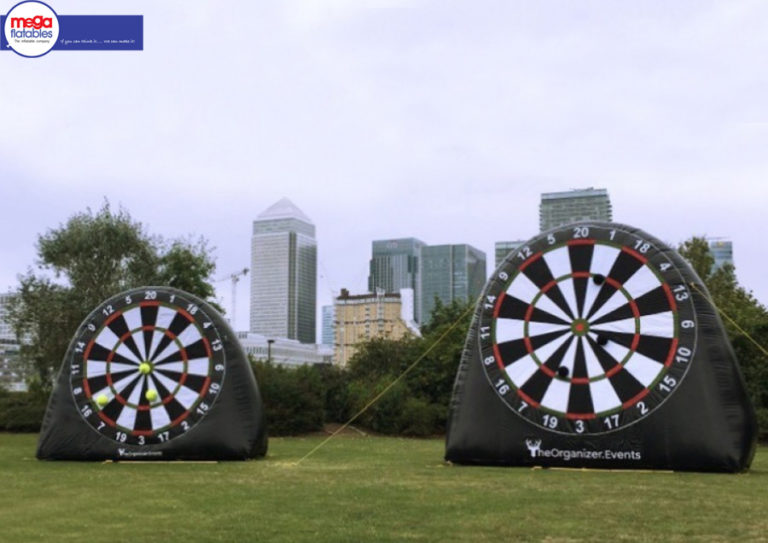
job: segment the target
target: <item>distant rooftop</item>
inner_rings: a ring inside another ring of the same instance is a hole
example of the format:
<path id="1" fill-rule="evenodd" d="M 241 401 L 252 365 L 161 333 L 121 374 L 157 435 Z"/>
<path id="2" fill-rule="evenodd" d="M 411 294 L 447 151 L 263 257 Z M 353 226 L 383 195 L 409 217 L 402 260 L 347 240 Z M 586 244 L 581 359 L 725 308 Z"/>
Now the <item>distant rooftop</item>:
<path id="1" fill-rule="evenodd" d="M 583 189 L 575 189 L 566 191 L 547 193 L 541 193 L 541 200 L 547 200 L 567 198 L 569 199 L 574 198 L 584 197 L 607 196 L 607 189 L 595 189 L 591 187 Z"/>
<path id="2" fill-rule="evenodd" d="M 402 298 L 400 292 L 394 293 L 387 293 L 383 290 L 373 293 L 368 293 L 357 295 L 353 295 L 346 289 L 341 289 L 340 295 L 335 300 L 375 300 L 383 298 L 389 301 Z"/>
<path id="3" fill-rule="evenodd" d="M 287 198 L 283 198 L 258 215 L 256 220 L 260 221 L 264 220 L 287 219 L 297 219 L 310 224 L 313 224 L 310 218 L 305 214 L 292 202 Z"/>

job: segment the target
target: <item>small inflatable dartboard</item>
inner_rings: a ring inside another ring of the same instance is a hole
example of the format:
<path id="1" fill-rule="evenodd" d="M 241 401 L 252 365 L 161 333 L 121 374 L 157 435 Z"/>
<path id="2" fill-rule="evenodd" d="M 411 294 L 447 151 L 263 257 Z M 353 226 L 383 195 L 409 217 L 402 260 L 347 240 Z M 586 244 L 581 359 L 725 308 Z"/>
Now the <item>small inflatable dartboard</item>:
<path id="1" fill-rule="evenodd" d="M 592 434 L 613 431 L 638 421 L 654 412 L 673 393 L 685 377 L 696 348 L 697 324 L 689 287 L 672 261 L 651 242 L 616 226 L 593 226 L 581 225 L 540 236 L 524 246 L 496 272 L 485 292 L 479 328 L 483 368 L 496 393 L 516 414 L 548 430 L 565 433 Z"/>
<path id="2" fill-rule="evenodd" d="M 162 289 L 150 289 L 108 300 L 93 312 L 93 316 L 78 333 L 70 362 L 71 390 L 79 412 L 88 424 L 103 435 L 120 443 L 142 444 L 165 442 L 185 433 L 201 421 L 217 400 L 225 375 L 223 344 L 215 323 L 195 302 L 180 294 Z"/>
<path id="3" fill-rule="evenodd" d="M 264 415 L 259 390 L 245 354 L 231 328 L 211 305 L 188 293 L 168 287 L 143 287 L 123 292 L 103 302 L 88 315 L 76 332 L 66 354 L 46 412 L 38 447 L 38 458 L 90 460 L 203 459 L 240 459 L 263 455 L 267 446 Z"/>

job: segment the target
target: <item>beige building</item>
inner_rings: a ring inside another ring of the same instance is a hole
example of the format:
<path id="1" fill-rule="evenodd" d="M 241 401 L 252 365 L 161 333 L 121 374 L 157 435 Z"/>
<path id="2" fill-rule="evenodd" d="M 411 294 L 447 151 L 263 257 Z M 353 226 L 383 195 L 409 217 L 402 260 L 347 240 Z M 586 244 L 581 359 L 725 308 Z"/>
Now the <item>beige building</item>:
<path id="1" fill-rule="evenodd" d="M 335 319 L 334 352 L 334 364 L 345 367 L 360 342 L 374 338 L 382 337 L 392 339 L 399 339 L 408 334 L 420 335 L 417 325 L 411 320 L 413 315 L 413 289 L 404 289 L 397 293 L 386 293 L 380 289 L 375 293 L 352 295 L 346 289 L 342 289 L 341 295 L 334 300 Z"/>

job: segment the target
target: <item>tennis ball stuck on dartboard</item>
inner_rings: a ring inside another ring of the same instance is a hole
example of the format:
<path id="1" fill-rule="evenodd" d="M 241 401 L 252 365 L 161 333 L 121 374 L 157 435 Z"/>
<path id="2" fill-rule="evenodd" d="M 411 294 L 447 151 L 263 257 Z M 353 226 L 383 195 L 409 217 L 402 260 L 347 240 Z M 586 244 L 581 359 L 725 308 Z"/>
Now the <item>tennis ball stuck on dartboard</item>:
<path id="1" fill-rule="evenodd" d="M 158 394 L 156 390 L 150 389 L 146 391 L 145 396 L 148 401 L 153 402 L 158 399 Z"/>
<path id="2" fill-rule="evenodd" d="M 105 407 L 108 402 L 109 404 L 109 399 L 107 395 L 103 394 L 100 394 L 96 399 L 97 404 L 101 407 Z"/>

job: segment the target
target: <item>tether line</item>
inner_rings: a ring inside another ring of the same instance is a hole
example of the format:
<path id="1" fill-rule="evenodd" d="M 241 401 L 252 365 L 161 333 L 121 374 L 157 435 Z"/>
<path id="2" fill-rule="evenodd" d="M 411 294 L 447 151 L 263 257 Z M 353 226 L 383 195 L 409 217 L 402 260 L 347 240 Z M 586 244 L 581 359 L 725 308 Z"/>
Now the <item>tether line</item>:
<path id="1" fill-rule="evenodd" d="M 471 304 L 433 343 L 428 349 L 427 349 L 395 379 L 386 387 L 373 398 L 361 409 L 345 423 L 319 444 L 294 464 L 298 465 L 311 456 L 350 425 L 381 398 L 410 372 L 432 351 L 445 339 L 450 332 L 458 326 L 460 322 L 474 310 L 476 304 Z"/>
<path id="2" fill-rule="evenodd" d="M 716 310 L 740 332 L 748 339 L 768 358 L 768 349 L 765 348 L 759 343 L 732 318 L 715 303 L 712 298 L 705 293 L 694 283 L 690 283 L 692 287 L 708 301 Z"/>

